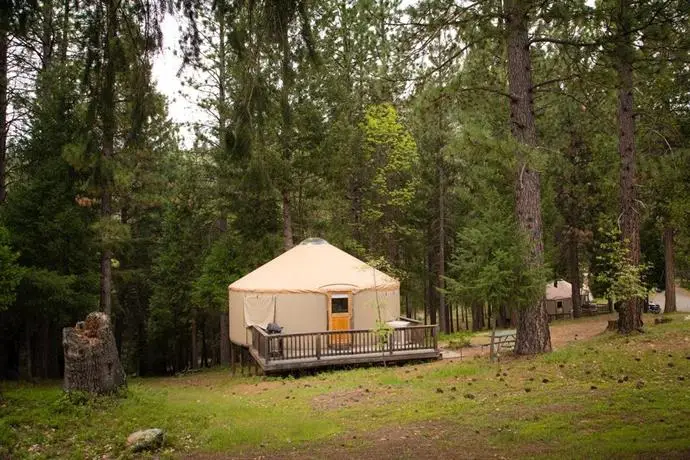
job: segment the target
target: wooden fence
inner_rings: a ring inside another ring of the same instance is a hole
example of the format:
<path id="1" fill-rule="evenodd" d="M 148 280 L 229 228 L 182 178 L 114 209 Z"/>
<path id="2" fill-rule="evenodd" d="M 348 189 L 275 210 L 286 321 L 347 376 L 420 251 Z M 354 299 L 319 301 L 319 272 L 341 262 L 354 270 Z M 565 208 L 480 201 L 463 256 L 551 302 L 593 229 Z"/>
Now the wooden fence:
<path id="1" fill-rule="evenodd" d="M 329 357 L 361 355 L 373 353 L 390 354 L 401 352 L 417 350 L 438 350 L 438 329 L 436 325 L 420 325 L 394 329 L 389 333 L 381 335 L 372 330 L 355 330 L 329 331 L 310 333 L 276 334 L 269 334 L 261 328 L 252 325 L 252 347 L 265 362 L 297 359 L 312 359 L 319 360 L 324 357 Z"/>

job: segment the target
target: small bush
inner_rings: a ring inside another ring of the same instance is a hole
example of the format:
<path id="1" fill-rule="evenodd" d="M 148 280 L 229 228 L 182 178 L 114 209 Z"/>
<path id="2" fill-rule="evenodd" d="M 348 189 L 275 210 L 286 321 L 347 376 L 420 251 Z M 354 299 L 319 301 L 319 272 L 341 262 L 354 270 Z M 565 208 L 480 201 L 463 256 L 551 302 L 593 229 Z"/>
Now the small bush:
<path id="1" fill-rule="evenodd" d="M 447 348 L 452 349 L 457 349 L 469 347 L 471 344 L 472 333 L 465 331 L 460 331 L 455 333 L 449 334 L 442 334 L 440 337 L 440 341 L 444 342 L 447 341 Z"/>

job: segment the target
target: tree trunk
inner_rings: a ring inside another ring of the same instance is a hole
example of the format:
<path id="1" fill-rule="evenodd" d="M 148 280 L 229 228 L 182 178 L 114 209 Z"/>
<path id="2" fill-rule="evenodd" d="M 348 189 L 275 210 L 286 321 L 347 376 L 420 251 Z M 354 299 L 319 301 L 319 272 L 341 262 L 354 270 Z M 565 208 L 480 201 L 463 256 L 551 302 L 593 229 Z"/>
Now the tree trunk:
<path id="1" fill-rule="evenodd" d="M 669 313 L 677 311 L 676 303 L 675 282 L 674 238 L 674 228 L 667 225 L 664 229 L 663 237 L 664 243 L 665 284 L 665 302 L 664 313 Z"/>
<path id="2" fill-rule="evenodd" d="M 62 28 L 59 49 L 59 58 L 61 63 L 63 64 L 67 62 L 67 52 L 69 44 L 70 12 L 70 5 L 72 0 L 64 0 L 63 3 Z"/>
<path id="3" fill-rule="evenodd" d="M 537 137 L 533 107 L 533 93 L 531 71 L 530 46 L 528 36 L 528 25 L 527 4 L 518 0 L 504 0 L 507 23 L 508 75 L 510 98 L 510 123 L 512 135 L 520 147 L 516 151 L 517 165 L 515 190 L 516 194 L 516 213 L 518 224 L 528 240 L 530 251 L 526 264 L 539 269 L 543 264 L 543 252 L 540 183 L 540 173 L 529 165 L 528 151 L 537 147 Z M 515 351 L 518 354 L 533 354 L 551 351 L 551 344 L 548 318 L 543 297 L 534 305 L 525 306 L 518 311 Z"/>
<path id="4" fill-rule="evenodd" d="M 428 245 L 427 264 L 428 275 L 426 280 L 427 284 L 426 296 L 427 294 L 426 309 L 428 310 L 429 322 L 431 324 L 437 324 L 437 319 L 436 298 L 437 292 L 435 288 L 434 278 L 435 278 L 434 256 L 433 251 L 433 239 L 429 239 L 431 244 Z"/>
<path id="5" fill-rule="evenodd" d="M 437 281 L 438 285 L 439 315 L 440 320 L 439 325 L 442 332 L 448 333 L 450 332 L 448 311 L 443 290 L 445 286 L 445 279 L 444 281 L 445 272 L 445 210 L 443 182 L 443 169 L 440 160 L 437 168 L 438 174 L 438 204 L 439 208 L 438 220 L 438 257 L 437 262 L 438 268 Z"/>
<path id="6" fill-rule="evenodd" d="M 125 385 L 125 375 L 119 358 L 114 336 L 108 316 L 101 312 L 94 312 L 89 314 L 84 322 L 78 322 L 75 328 L 63 328 L 63 345 L 65 360 L 64 389 L 68 391 L 82 391 L 99 394 L 110 393 L 114 392 Z"/>
<path id="7" fill-rule="evenodd" d="M 294 247 L 294 244 L 292 228 L 291 207 L 289 191 L 285 189 L 281 191 L 282 197 L 283 230 L 284 248 L 286 251 Z"/>
<path id="8" fill-rule="evenodd" d="M 484 314 L 484 305 L 478 302 L 472 303 L 472 331 L 479 331 L 483 329 L 485 325 Z"/>
<path id="9" fill-rule="evenodd" d="M 6 200 L 6 170 L 7 136 L 8 130 L 7 119 L 8 101 L 7 97 L 8 93 L 8 60 L 9 38 L 8 27 L 9 18 L 4 15 L 0 20 L 0 205 Z"/>
<path id="10" fill-rule="evenodd" d="M 197 339 L 197 323 L 196 318 L 192 318 L 191 325 L 191 363 L 190 368 L 195 370 L 198 366 L 199 357 Z"/>
<path id="11" fill-rule="evenodd" d="M 582 311 L 579 262 L 578 240 L 572 235 L 568 239 L 568 264 L 569 280 L 572 286 L 571 294 L 572 298 L 573 316 L 577 318 L 581 317 Z"/>
<path id="12" fill-rule="evenodd" d="M 41 51 L 42 70 L 47 69 L 52 58 L 53 44 L 53 31 L 54 27 L 53 22 L 53 5 L 51 0 L 44 0 L 42 7 L 42 11 L 43 15 L 42 20 Z"/>
<path id="13" fill-rule="evenodd" d="M 291 146 L 292 115 L 289 98 L 289 94 L 292 84 L 291 61 L 288 30 L 286 26 L 280 30 L 281 50 L 282 57 L 281 62 L 281 70 L 282 84 L 280 92 L 280 106 L 282 119 L 281 133 L 280 137 L 283 159 L 285 163 L 285 169 L 284 174 L 289 176 L 290 170 L 290 162 L 292 157 Z M 282 205 L 283 227 L 284 249 L 289 250 L 294 246 L 291 208 L 290 191 L 288 185 L 290 182 L 290 177 L 284 177 L 280 192 L 282 196 Z"/>
<path id="14" fill-rule="evenodd" d="M 616 47 L 617 71 L 619 81 L 618 110 L 619 152 L 621 162 L 620 179 L 621 221 L 622 239 L 628 250 L 629 262 L 634 265 L 640 265 L 640 240 L 639 229 L 640 225 L 639 210 L 637 204 L 636 181 L 636 156 L 634 135 L 635 131 L 633 105 L 634 107 L 633 86 L 633 49 L 630 34 L 631 26 L 629 6 L 629 0 L 619 0 L 619 7 L 617 20 L 618 32 L 618 42 Z M 641 311 L 641 303 L 639 299 L 626 299 L 619 310 L 618 329 L 620 333 L 626 334 L 642 328 Z"/>
<path id="15" fill-rule="evenodd" d="M 228 311 L 220 313 L 220 365 L 228 365 L 230 362 L 230 351 L 229 328 L 229 322 Z"/>
<path id="16" fill-rule="evenodd" d="M 32 349 L 32 336 L 31 323 L 29 319 L 26 318 L 22 334 L 21 332 L 21 341 L 19 347 L 19 377 L 24 380 L 32 380 L 34 376 L 33 374 Z"/>
<path id="17" fill-rule="evenodd" d="M 117 1 L 109 0 L 106 9 L 107 18 L 106 31 L 106 40 L 104 48 L 104 70 L 100 104 L 103 138 L 101 165 L 102 171 L 109 171 L 114 151 L 115 123 L 115 58 L 114 54 L 117 23 Z M 111 316 L 112 310 L 112 282 L 111 261 L 113 254 L 110 248 L 103 247 L 101 257 L 100 286 L 100 310 Z M 112 212 L 111 204 L 112 198 L 112 178 L 110 173 L 106 173 L 102 179 L 101 190 L 101 218 L 105 220 L 111 218 Z"/>

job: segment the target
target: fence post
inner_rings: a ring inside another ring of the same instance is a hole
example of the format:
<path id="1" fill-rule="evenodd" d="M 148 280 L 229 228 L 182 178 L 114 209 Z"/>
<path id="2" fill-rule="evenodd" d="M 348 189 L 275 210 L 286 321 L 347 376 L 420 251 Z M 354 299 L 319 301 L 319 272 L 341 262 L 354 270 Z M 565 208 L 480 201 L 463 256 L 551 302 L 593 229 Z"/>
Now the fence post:
<path id="1" fill-rule="evenodd" d="M 433 343 L 435 351 L 439 350 L 438 342 L 439 330 L 439 326 L 435 325 L 432 330 L 432 333 Z"/>
<path id="2" fill-rule="evenodd" d="M 321 356 L 321 334 L 319 333 L 317 333 L 316 342 L 316 356 L 317 360 L 320 360 Z"/>

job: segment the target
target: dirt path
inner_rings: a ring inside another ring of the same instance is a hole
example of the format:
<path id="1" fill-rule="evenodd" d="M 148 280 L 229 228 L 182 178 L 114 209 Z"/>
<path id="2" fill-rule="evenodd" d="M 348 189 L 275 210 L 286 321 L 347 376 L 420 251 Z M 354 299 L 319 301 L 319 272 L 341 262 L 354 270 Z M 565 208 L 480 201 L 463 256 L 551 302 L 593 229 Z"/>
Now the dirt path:
<path id="1" fill-rule="evenodd" d="M 677 310 L 680 312 L 690 312 L 690 291 L 686 289 L 676 286 L 676 300 Z M 665 290 L 650 296 L 650 301 L 657 303 L 663 308 L 665 305 Z"/>
<path id="2" fill-rule="evenodd" d="M 606 328 L 609 320 L 617 319 L 617 314 L 610 314 L 584 318 L 576 320 L 558 321 L 553 322 L 550 326 L 552 346 L 554 350 L 561 348 L 568 343 L 579 340 L 586 340 L 603 332 Z M 484 355 L 489 353 L 489 347 L 481 347 L 481 344 L 488 344 L 490 341 L 490 334 L 478 336 L 473 338 L 473 347 L 457 351 L 453 350 L 444 350 L 444 359 L 463 359 L 476 356 Z"/>

